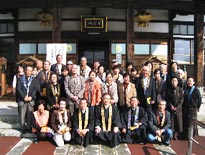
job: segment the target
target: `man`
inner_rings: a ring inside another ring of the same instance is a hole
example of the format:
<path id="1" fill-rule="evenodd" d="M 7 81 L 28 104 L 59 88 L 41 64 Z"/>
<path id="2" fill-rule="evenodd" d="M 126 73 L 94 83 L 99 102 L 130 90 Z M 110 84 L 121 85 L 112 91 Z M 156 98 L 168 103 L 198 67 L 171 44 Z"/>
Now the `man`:
<path id="1" fill-rule="evenodd" d="M 36 63 L 37 72 L 38 74 L 41 70 L 42 71 L 43 66 L 43 62 L 41 60 L 37 60 Z"/>
<path id="2" fill-rule="evenodd" d="M 69 76 L 71 73 L 73 62 L 72 61 L 68 61 L 66 66 L 68 71 Z"/>
<path id="3" fill-rule="evenodd" d="M 138 98 L 136 97 L 131 97 L 130 100 L 130 106 L 127 110 L 123 112 L 121 116 L 122 126 L 122 140 L 123 142 L 132 143 L 136 142 L 139 143 L 145 143 L 146 141 L 146 132 L 147 122 L 148 120 L 147 115 L 143 108 L 142 108 L 138 106 L 139 102 Z"/>
<path id="4" fill-rule="evenodd" d="M 39 86 L 38 81 L 37 79 L 32 77 L 31 74 L 32 76 L 33 67 L 29 66 L 27 66 L 25 71 L 25 75 L 24 75 L 18 80 L 17 85 L 17 102 L 19 107 L 20 121 L 21 125 L 21 129 L 22 133 L 25 133 L 27 129 L 28 130 L 30 131 L 31 129 L 31 112 L 35 111 L 34 110 L 34 108 L 36 96 L 37 91 Z"/>
<path id="5" fill-rule="evenodd" d="M 140 106 L 144 108 L 146 111 L 148 115 L 148 119 L 150 118 L 152 110 L 152 106 L 155 102 L 156 100 L 155 83 L 154 79 L 150 76 L 150 70 L 147 66 L 143 66 L 142 71 L 142 75 L 136 82 L 137 88 L 137 92 L 138 98 L 140 102 Z"/>
<path id="6" fill-rule="evenodd" d="M 117 107 L 111 104 L 111 97 L 109 94 L 105 93 L 102 98 L 102 104 L 96 107 L 95 126 L 95 132 L 101 141 L 111 147 L 114 147 L 118 145 L 120 140 L 119 133 L 119 127 L 121 127 L 121 125 L 119 113 Z"/>
<path id="7" fill-rule="evenodd" d="M 166 101 L 162 100 L 161 100 L 158 106 L 158 108 L 155 112 L 151 113 L 151 119 L 149 121 L 148 141 L 151 142 L 156 142 L 161 144 L 162 143 L 167 146 L 169 146 L 169 144 L 173 134 L 172 135 L 171 124 L 170 113 L 164 109 L 166 109 Z"/>
<path id="8" fill-rule="evenodd" d="M 93 136 L 94 122 L 94 114 L 92 110 L 89 110 L 87 100 L 85 98 L 81 98 L 79 104 L 79 109 L 78 109 L 74 112 L 73 123 L 74 138 L 77 143 L 79 144 L 83 144 L 84 147 L 88 146 L 91 142 L 92 143 Z"/>
<path id="9" fill-rule="evenodd" d="M 61 69 L 66 66 L 63 64 L 62 63 L 62 55 L 58 54 L 56 57 L 56 59 L 57 63 L 52 65 L 51 66 L 51 71 L 56 72 L 54 73 L 58 74 L 59 79 L 61 75 Z"/>
<path id="10" fill-rule="evenodd" d="M 81 57 L 81 59 L 79 67 L 79 73 L 77 73 L 85 78 L 86 81 L 89 77 L 89 73 L 91 70 L 91 69 L 87 64 L 87 58 L 85 57 Z"/>
<path id="11" fill-rule="evenodd" d="M 43 62 L 43 69 L 42 71 L 38 73 L 37 78 L 39 82 L 40 88 L 40 93 L 41 97 L 45 99 L 46 95 L 46 90 L 47 86 L 50 82 L 50 78 L 52 73 L 54 72 L 50 71 L 50 61 L 46 60 Z"/>
<path id="12" fill-rule="evenodd" d="M 65 79 L 64 84 L 67 97 L 68 101 L 69 108 L 71 113 L 71 116 L 73 116 L 74 108 L 77 109 L 79 105 L 79 99 L 83 97 L 83 94 L 85 89 L 85 85 L 84 78 L 82 76 L 78 75 L 78 66 L 75 64 L 73 64 L 71 72 L 71 76 L 67 76 Z"/>

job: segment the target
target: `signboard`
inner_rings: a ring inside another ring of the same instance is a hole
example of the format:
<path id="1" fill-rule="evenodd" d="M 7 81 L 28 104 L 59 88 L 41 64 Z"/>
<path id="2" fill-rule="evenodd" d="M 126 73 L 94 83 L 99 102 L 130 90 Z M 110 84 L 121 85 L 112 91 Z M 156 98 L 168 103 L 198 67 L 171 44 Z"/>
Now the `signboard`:
<path id="1" fill-rule="evenodd" d="M 60 56 L 61 54 L 63 59 L 62 62 L 64 64 L 66 64 L 66 59 L 67 45 L 66 43 L 62 44 L 50 43 L 51 44 L 46 44 L 46 60 L 48 60 L 52 63 L 50 64 L 55 64 L 56 62 L 56 55 L 60 54 Z"/>
<path id="2" fill-rule="evenodd" d="M 122 54 L 121 53 L 117 53 L 116 56 L 116 58 L 119 64 L 122 64 Z"/>
<path id="3" fill-rule="evenodd" d="M 81 16 L 81 32 L 107 32 L 107 17 L 105 16 L 106 17 L 98 16 Z"/>

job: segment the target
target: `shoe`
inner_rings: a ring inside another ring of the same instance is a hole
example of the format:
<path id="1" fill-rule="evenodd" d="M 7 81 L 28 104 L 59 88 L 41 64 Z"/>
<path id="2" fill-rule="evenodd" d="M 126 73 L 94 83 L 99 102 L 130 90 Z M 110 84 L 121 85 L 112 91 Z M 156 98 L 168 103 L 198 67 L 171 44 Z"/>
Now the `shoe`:
<path id="1" fill-rule="evenodd" d="M 37 144 L 38 143 L 38 139 L 36 137 L 33 141 L 34 144 Z"/>
<path id="2" fill-rule="evenodd" d="M 165 146 L 170 146 L 168 147 L 172 146 L 168 143 L 164 143 Z"/>

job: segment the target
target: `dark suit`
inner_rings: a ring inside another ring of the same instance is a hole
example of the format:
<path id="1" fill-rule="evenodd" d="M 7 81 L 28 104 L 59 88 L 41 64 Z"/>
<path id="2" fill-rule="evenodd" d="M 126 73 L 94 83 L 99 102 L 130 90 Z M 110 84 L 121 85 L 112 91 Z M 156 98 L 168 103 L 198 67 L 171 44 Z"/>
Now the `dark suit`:
<path id="1" fill-rule="evenodd" d="M 38 80 L 35 78 L 30 77 L 28 84 L 28 89 L 26 88 L 27 86 L 25 85 L 27 85 L 25 81 L 26 80 L 25 75 L 18 80 L 16 90 L 17 88 L 17 100 L 16 98 L 19 108 L 20 118 L 21 124 L 21 128 L 22 130 L 26 129 L 30 129 L 31 127 L 31 112 L 35 111 L 34 110 L 34 108 L 36 96 L 37 91 L 39 88 Z M 28 102 L 25 102 L 24 99 L 27 95 L 32 98 L 32 101 Z M 28 95 L 27 93 L 28 90 Z"/>
<path id="2" fill-rule="evenodd" d="M 58 73 L 60 72 L 61 74 L 61 71 L 58 71 L 57 66 L 57 64 L 53 64 L 52 66 L 51 64 L 51 69 L 50 70 L 57 74 L 59 75 L 57 76 L 62 76 Z M 63 64 L 60 65 L 62 66 L 61 69 L 67 66 Z"/>
<path id="3" fill-rule="evenodd" d="M 151 77 L 150 76 L 149 87 L 147 87 L 145 92 L 144 93 L 144 88 L 142 87 L 143 85 L 143 77 L 141 77 L 137 80 L 139 81 L 136 81 L 137 85 L 137 95 L 140 102 L 140 105 L 139 106 L 143 107 L 146 111 L 148 115 L 148 120 L 151 116 L 152 106 L 151 104 L 147 102 L 150 97 L 150 101 L 156 101 L 156 97 L 155 82 L 153 78 Z"/>
<path id="4" fill-rule="evenodd" d="M 167 103 L 167 107 L 170 112 L 171 116 L 172 126 L 172 130 L 175 132 L 182 132 L 183 130 L 183 124 L 182 107 L 184 99 L 184 93 L 182 89 L 183 88 L 181 88 L 177 86 L 178 87 L 174 88 L 172 87 L 167 90 L 167 96 L 166 94 Z M 173 106 L 178 109 L 175 111 L 174 112 L 171 108 L 171 106 Z"/>
<path id="5" fill-rule="evenodd" d="M 139 109 L 138 115 L 136 119 L 135 114 L 136 109 L 135 108 L 134 115 L 134 120 L 129 120 L 130 118 L 129 119 L 130 115 L 129 117 L 130 114 L 132 119 L 133 116 L 132 115 L 132 109 L 131 107 L 129 108 L 121 114 L 122 129 L 123 128 L 127 129 L 125 134 L 122 134 L 122 141 L 124 142 L 133 143 L 134 141 L 141 142 L 146 140 L 146 129 L 148 122 L 147 114 L 146 113 L 144 109 L 140 107 L 138 107 Z M 132 131 L 129 129 L 128 125 L 129 123 L 132 127 L 132 122 L 134 126 L 134 122 L 141 123 L 143 124 L 141 125 L 140 126 L 140 127 Z"/>
<path id="6" fill-rule="evenodd" d="M 164 135 L 164 143 L 169 144 L 170 141 L 172 136 L 172 130 L 170 129 L 171 127 L 171 123 L 170 114 L 167 110 L 165 113 L 165 119 L 163 124 L 162 126 L 160 121 L 160 123 L 158 123 L 157 118 L 157 111 L 151 113 L 151 117 L 148 123 L 149 124 L 148 137 L 148 141 L 153 142 L 155 139 L 157 129 L 158 130 L 163 130 L 165 131 L 161 134 Z"/>
<path id="7" fill-rule="evenodd" d="M 74 137 L 75 141 L 79 144 L 80 144 L 84 143 L 83 144 L 85 147 L 91 143 L 93 142 L 93 138 L 94 122 L 94 114 L 92 110 L 89 110 L 88 123 L 87 127 L 85 129 L 89 129 L 89 130 L 86 134 L 84 138 L 81 137 L 77 132 L 77 131 L 79 128 L 79 113 L 78 113 L 80 109 L 78 109 L 74 112 L 73 119 L 73 125 Z M 85 117 L 86 114 L 81 113 L 82 119 L 82 127 L 84 130 Z"/>

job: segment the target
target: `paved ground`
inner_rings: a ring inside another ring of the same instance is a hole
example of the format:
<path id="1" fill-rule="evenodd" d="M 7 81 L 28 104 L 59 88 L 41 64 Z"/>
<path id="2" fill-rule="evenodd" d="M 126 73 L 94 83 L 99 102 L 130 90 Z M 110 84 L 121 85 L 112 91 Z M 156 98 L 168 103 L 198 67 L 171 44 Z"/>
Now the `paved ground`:
<path id="1" fill-rule="evenodd" d="M 56 147 L 53 142 L 45 141 L 40 142 L 34 145 L 33 140 L 31 135 L 25 135 L 30 138 L 20 138 L 20 133 L 18 130 L 19 126 L 18 121 L 18 115 L 17 106 L 15 102 L 2 102 L 1 100 L 0 105 L 0 155 L 38 155 L 75 155 L 128 155 L 161 155 L 159 154 L 166 155 L 185 155 L 188 147 L 187 141 L 179 141 L 179 140 L 171 142 L 171 148 L 163 145 L 158 145 L 148 144 L 144 145 L 134 144 L 122 144 L 112 149 L 103 145 L 91 145 L 86 148 L 78 145 L 68 144 L 62 147 Z M 205 97 L 203 103 L 200 110 L 198 114 L 198 120 L 205 122 Z M 199 128 L 199 132 L 200 136 L 196 138 L 199 142 L 205 146 L 205 129 Z M 199 147 L 194 144 L 193 148 L 193 152 L 198 155 L 205 155 L 205 150 Z"/>

